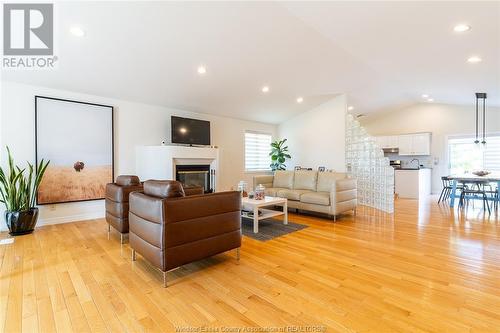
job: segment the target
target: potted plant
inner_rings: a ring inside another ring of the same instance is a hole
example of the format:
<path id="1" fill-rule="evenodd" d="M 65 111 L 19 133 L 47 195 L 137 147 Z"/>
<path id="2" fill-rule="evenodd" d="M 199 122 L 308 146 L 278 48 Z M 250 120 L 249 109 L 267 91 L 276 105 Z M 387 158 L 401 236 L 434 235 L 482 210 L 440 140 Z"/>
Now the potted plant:
<path id="1" fill-rule="evenodd" d="M 285 146 L 287 139 L 277 140 L 271 143 L 271 151 L 268 156 L 271 156 L 272 163 L 270 165 L 272 171 L 281 170 L 286 170 L 286 165 L 284 164 L 286 160 L 291 158 L 288 151 L 288 146 Z"/>
<path id="2" fill-rule="evenodd" d="M 35 169 L 33 165 L 28 162 L 28 167 L 22 169 L 14 163 L 12 156 L 7 146 L 8 158 L 8 172 L 5 172 L 0 166 L 0 202 L 4 204 L 6 208 L 4 216 L 11 235 L 21 235 L 33 232 L 38 218 L 38 208 L 35 207 L 35 200 L 37 191 L 47 167 L 50 161 L 45 162 L 43 159 Z"/>

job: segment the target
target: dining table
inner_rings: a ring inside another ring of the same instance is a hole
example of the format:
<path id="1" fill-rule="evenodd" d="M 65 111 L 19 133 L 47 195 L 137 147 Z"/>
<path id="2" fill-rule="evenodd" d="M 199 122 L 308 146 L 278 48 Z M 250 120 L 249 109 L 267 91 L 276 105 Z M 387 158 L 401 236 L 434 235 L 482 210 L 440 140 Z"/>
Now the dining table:
<path id="1" fill-rule="evenodd" d="M 487 199 L 490 201 L 500 201 L 500 173 L 493 173 L 483 176 L 478 176 L 473 174 L 451 175 L 447 177 L 452 183 L 452 190 L 450 196 L 450 207 L 454 207 L 455 202 L 455 198 L 460 199 L 460 194 L 457 195 L 457 187 L 458 183 L 473 183 L 477 182 L 490 183 L 497 183 L 497 193 L 496 197 L 488 197 Z M 473 196 L 466 196 L 466 199 L 479 200 L 483 200 L 483 197 Z"/>

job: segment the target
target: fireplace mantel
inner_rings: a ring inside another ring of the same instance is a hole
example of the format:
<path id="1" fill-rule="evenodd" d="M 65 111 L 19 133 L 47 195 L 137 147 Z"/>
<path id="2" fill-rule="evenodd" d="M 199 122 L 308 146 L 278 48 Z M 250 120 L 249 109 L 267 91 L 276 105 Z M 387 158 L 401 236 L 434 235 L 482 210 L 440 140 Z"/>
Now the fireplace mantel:
<path id="1" fill-rule="evenodd" d="M 219 172 L 218 168 L 219 152 L 218 148 L 209 148 L 193 147 L 169 145 L 170 146 L 140 146 L 136 147 L 136 172 L 141 180 L 156 179 L 167 180 L 171 180 L 175 179 L 176 165 L 185 165 L 208 164 L 215 177 L 214 186 L 217 190 L 219 182 Z"/>

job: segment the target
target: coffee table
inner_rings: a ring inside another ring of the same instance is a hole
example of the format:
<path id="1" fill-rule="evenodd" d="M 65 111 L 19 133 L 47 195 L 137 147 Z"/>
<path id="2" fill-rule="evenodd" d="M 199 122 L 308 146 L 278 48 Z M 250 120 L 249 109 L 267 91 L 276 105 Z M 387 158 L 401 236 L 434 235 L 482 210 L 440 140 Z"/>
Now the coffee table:
<path id="1" fill-rule="evenodd" d="M 253 212 L 253 229 L 254 233 L 258 233 L 259 221 L 265 219 L 281 215 L 285 215 L 284 216 L 283 224 L 288 224 L 287 198 L 282 198 L 266 196 L 263 200 L 250 199 L 247 197 L 242 198 L 242 205 L 245 210 L 249 210 Z M 282 211 L 279 211 L 268 209 L 263 208 L 271 206 L 282 206 Z M 246 217 L 248 218 L 250 217 L 243 214 L 242 213 L 242 217 Z M 258 214 L 259 210 L 261 211 L 261 215 Z"/>

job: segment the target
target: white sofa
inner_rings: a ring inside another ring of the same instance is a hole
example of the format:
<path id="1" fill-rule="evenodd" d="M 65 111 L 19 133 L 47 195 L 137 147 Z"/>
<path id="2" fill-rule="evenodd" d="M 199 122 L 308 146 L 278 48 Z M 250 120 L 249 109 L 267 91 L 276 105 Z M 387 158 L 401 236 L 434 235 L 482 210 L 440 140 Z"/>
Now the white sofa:
<path id="1" fill-rule="evenodd" d="M 288 199 L 288 207 L 297 209 L 324 213 L 333 216 L 335 221 L 338 215 L 347 211 L 352 211 L 355 215 L 357 203 L 357 184 L 356 179 L 349 179 L 345 173 L 322 172 L 303 170 L 297 171 L 276 171 L 274 175 L 256 176 L 253 179 L 254 189 L 259 183 L 266 187 L 265 194 L 271 196 L 286 198 Z"/>

